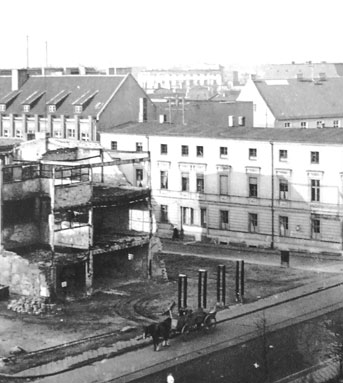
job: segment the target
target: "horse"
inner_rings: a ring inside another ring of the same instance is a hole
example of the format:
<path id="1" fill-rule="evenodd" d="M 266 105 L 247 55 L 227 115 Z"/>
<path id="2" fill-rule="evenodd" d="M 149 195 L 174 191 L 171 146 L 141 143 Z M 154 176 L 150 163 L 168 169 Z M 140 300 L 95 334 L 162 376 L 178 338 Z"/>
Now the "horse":
<path id="1" fill-rule="evenodd" d="M 162 345 L 165 346 L 169 346 L 169 339 L 171 327 L 171 318 L 166 318 L 164 321 L 152 324 L 144 327 L 144 330 L 143 339 L 148 338 L 146 337 L 151 336 L 153 340 L 154 350 L 155 351 L 159 351 L 161 341 L 162 339 Z"/>

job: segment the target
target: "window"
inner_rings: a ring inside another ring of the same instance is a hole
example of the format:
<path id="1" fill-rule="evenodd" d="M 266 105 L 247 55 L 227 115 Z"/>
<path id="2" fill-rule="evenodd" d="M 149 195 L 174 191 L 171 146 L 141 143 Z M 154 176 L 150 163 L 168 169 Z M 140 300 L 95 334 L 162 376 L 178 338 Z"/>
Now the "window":
<path id="1" fill-rule="evenodd" d="M 220 177 L 219 181 L 220 183 L 219 188 L 220 186 L 220 195 L 228 195 L 228 175 L 226 174 L 222 174 L 218 177 Z"/>
<path id="2" fill-rule="evenodd" d="M 233 117 L 234 116 L 230 115 L 228 117 L 228 127 L 233 127 Z"/>
<path id="3" fill-rule="evenodd" d="M 258 230 L 258 217 L 256 213 L 248 213 L 249 228 L 249 232 L 257 232 Z"/>
<path id="4" fill-rule="evenodd" d="M 62 132 L 60 131 L 54 131 L 54 137 L 56 137 L 61 138 L 62 136 Z"/>
<path id="5" fill-rule="evenodd" d="M 285 128 L 290 128 L 291 125 L 290 122 L 285 122 L 284 125 Z"/>
<path id="6" fill-rule="evenodd" d="M 288 198 L 288 181 L 284 179 L 281 179 L 279 182 L 279 199 L 282 200 L 287 200 Z"/>
<path id="7" fill-rule="evenodd" d="M 300 123 L 301 128 L 307 128 L 307 122 L 303 121 Z"/>
<path id="8" fill-rule="evenodd" d="M 52 113 L 56 112 L 56 105 L 50 105 L 48 106 L 48 110 L 51 114 Z"/>
<path id="9" fill-rule="evenodd" d="M 163 223 L 167 223 L 168 221 L 168 205 L 161 205 L 160 210 L 160 221 Z"/>
<path id="10" fill-rule="evenodd" d="M 161 185 L 161 189 L 168 189 L 168 172 L 166 171 L 161 171 L 160 174 Z"/>
<path id="11" fill-rule="evenodd" d="M 311 201 L 314 202 L 319 202 L 320 200 L 320 181 L 318 180 L 311 180 Z"/>
<path id="12" fill-rule="evenodd" d="M 220 158 L 227 158 L 228 152 L 228 151 L 227 147 L 220 147 Z"/>
<path id="13" fill-rule="evenodd" d="M 288 155 L 288 154 L 287 150 L 279 150 L 279 161 L 287 161 Z"/>
<path id="14" fill-rule="evenodd" d="M 229 212 L 226 210 L 220 210 L 220 229 L 229 229 Z"/>
<path id="15" fill-rule="evenodd" d="M 189 149 L 188 145 L 182 145 L 181 148 L 181 155 L 184 156 L 188 156 L 189 154 Z"/>
<path id="16" fill-rule="evenodd" d="M 204 152 L 203 147 L 204 146 L 198 146 L 197 145 L 196 150 L 197 157 L 203 157 Z"/>
<path id="17" fill-rule="evenodd" d="M 316 235 L 320 234 L 321 230 L 320 229 L 320 219 L 316 218 L 312 218 L 312 222 L 311 226 L 312 230 L 312 235 L 316 236 Z"/>
<path id="18" fill-rule="evenodd" d="M 26 112 L 30 112 L 30 105 L 29 104 L 25 104 L 24 106 L 23 104 L 23 111 Z"/>
<path id="19" fill-rule="evenodd" d="M 315 151 L 311 151 L 311 164 L 319 164 L 319 152 Z"/>
<path id="20" fill-rule="evenodd" d="M 279 219 L 279 228 L 280 236 L 288 236 L 288 217 L 286 216 L 280 216 Z"/>
<path id="21" fill-rule="evenodd" d="M 333 127 L 335 128 L 339 128 L 340 126 L 340 121 L 338 120 L 333 120 Z"/>
<path id="22" fill-rule="evenodd" d="M 255 104 L 253 104 L 253 110 L 255 113 L 257 109 L 257 105 Z"/>
<path id="23" fill-rule="evenodd" d="M 256 198 L 258 196 L 257 183 L 257 178 L 255 177 L 249 177 L 249 197 L 250 197 Z"/>
<path id="24" fill-rule="evenodd" d="M 87 133 L 81 133 L 81 140 L 84 141 L 89 141 L 89 134 Z"/>
<path id="25" fill-rule="evenodd" d="M 16 132 L 16 138 L 22 138 L 23 136 L 22 131 L 19 129 L 17 129 Z"/>
<path id="26" fill-rule="evenodd" d="M 27 137 L 28 142 L 30 140 L 34 140 L 35 138 L 35 133 L 29 133 L 28 132 Z"/>
<path id="27" fill-rule="evenodd" d="M 184 191 L 189 191 L 189 174 L 187 173 L 182 173 L 181 178 L 181 190 Z"/>
<path id="28" fill-rule="evenodd" d="M 75 105 L 74 108 L 74 112 L 77 113 L 82 113 L 83 109 L 82 105 Z"/>
<path id="29" fill-rule="evenodd" d="M 256 160 L 257 156 L 257 149 L 255 148 L 249 148 L 249 159 L 252 160 Z"/>
<path id="30" fill-rule="evenodd" d="M 75 129 L 69 129 L 68 128 L 67 133 L 68 138 L 75 138 Z"/>
<path id="31" fill-rule="evenodd" d="M 168 152 L 168 148 L 167 144 L 161 144 L 161 148 L 160 150 L 161 154 L 167 154 Z"/>
<path id="32" fill-rule="evenodd" d="M 196 191 L 199 193 L 204 193 L 204 175 L 202 174 L 197 174 L 196 177 Z"/>
<path id="33" fill-rule="evenodd" d="M 322 121 L 317 121 L 317 128 L 324 128 L 325 127 L 325 123 Z"/>
<path id="34" fill-rule="evenodd" d="M 8 129 L 4 129 L 3 132 L 3 136 L 5 137 L 9 137 L 9 130 Z"/>
<path id="35" fill-rule="evenodd" d="M 111 141 L 111 150 L 116 150 L 114 151 L 118 150 L 118 146 L 117 141 Z"/>
<path id="36" fill-rule="evenodd" d="M 142 186 L 143 176 L 143 169 L 136 169 L 136 186 L 142 187 L 143 185 Z"/>
<path id="37" fill-rule="evenodd" d="M 200 211 L 200 223 L 201 227 L 207 227 L 207 209 L 205 208 L 201 208 Z"/>
<path id="38" fill-rule="evenodd" d="M 239 116 L 238 119 L 238 125 L 241 126 L 245 126 L 245 117 L 243 116 Z"/>
<path id="39" fill-rule="evenodd" d="M 143 144 L 140 142 L 136 142 L 136 152 L 142 152 L 143 150 Z"/>
<path id="40" fill-rule="evenodd" d="M 188 225 L 193 225 L 194 223 L 194 210 L 193 208 L 183 207 L 181 208 L 182 214 L 182 220 L 183 224 Z"/>
<path id="41" fill-rule="evenodd" d="M 0 112 L 5 112 L 6 110 L 6 104 L 0 104 Z"/>

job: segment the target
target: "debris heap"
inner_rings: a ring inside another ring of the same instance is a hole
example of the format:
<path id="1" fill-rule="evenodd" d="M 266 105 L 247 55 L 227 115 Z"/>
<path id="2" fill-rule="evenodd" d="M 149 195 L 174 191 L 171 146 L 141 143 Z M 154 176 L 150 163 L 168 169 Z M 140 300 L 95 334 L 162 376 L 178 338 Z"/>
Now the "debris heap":
<path id="1" fill-rule="evenodd" d="M 52 304 L 48 302 L 47 298 L 41 297 L 21 297 L 16 300 L 11 300 L 7 306 L 7 308 L 14 311 L 19 313 L 23 313 L 35 315 L 48 314 L 54 314 L 57 312 L 57 308 L 56 304 Z"/>

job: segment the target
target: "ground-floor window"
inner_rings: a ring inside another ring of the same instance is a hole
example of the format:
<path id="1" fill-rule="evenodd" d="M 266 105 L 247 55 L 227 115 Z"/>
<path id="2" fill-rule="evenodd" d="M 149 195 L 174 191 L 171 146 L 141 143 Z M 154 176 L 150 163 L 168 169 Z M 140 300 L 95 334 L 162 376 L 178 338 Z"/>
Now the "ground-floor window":
<path id="1" fill-rule="evenodd" d="M 312 218 L 311 227 L 312 234 L 312 238 L 318 238 L 320 236 L 321 230 L 320 219 L 318 218 Z"/>
<path id="2" fill-rule="evenodd" d="M 229 229 L 229 212 L 226 210 L 221 210 L 220 213 L 220 228 L 223 229 Z"/>
<path id="3" fill-rule="evenodd" d="M 183 224 L 188 225 L 193 225 L 194 223 L 194 210 L 193 208 L 185 207 L 181 207 L 182 216 L 182 220 Z"/>
<path id="4" fill-rule="evenodd" d="M 207 227 L 207 209 L 205 208 L 201 208 L 200 211 L 200 223 L 201 227 Z"/>
<path id="5" fill-rule="evenodd" d="M 160 221 L 163 223 L 167 223 L 168 221 L 168 206 L 166 205 L 161 205 L 160 210 Z"/>
<path id="6" fill-rule="evenodd" d="M 248 213 L 249 232 L 257 232 L 258 230 L 258 215 L 255 213 Z"/>
<path id="7" fill-rule="evenodd" d="M 279 219 L 279 228 L 280 236 L 288 236 L 288 217 L 286 216 L 280 216 Z"/>

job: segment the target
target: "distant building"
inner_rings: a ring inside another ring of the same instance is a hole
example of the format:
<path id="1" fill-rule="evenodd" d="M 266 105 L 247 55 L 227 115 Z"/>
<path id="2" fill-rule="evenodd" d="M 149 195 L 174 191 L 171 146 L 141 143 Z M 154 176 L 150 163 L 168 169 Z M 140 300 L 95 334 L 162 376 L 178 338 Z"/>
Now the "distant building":
<path id="1" fill-rule="evenodd" d="M 249 101 L 253 102 L 254 117 L 254 127 L 279 128 L 318 128 L 331 127 L 338 128 L 343 127 L 343 78 L 338 77 L 334 78 L 320 77 L 314 79 L 304 77 L 300 75 L 296 79 L 262 80 L 257 78 L 249 80 L 242 90 L 237 99 L 239 101 Z"/>
<path id="2" fill-rule="evenodd" d="M 261 65 L 256 68 L 256 74 L 259 78 L 264 79 L 292 79 L 297 78 L 298 75 L 301 75 L 305 78 L 313 79 L 325 76 L 330 78 L 343 76 L 343 63 L 330 63 L 324 62 L 316 63 L 309 61 L 305 63 L 297 63 L 293 62 L 289 64 L 267 64 Z"/>
<path id="3" fill-rule="evenodd" d="M 98 75 L 28 76 L 27 70 L 12 70 L 12 76 L 6 77 L 0 77 L 0 137 L 22 138 L 28 140 L 43 136 L 72 139 L 86 141 L 96 141 L 99 130 L 105 131 L 112 126 L 134 121 L 148 121 L 155 118 L 155 108 L 148 96 L 132 75 Z"/>
<path id="4" fill-rule="evenodd" d="M 157 89 L 161 87 L 163 88 L 176 90 L 181 89 L 185 90 L 197 86 L 202 86 L 207 87 L 211 90 L 214 91 L 223 84 L 223 67 L 221 66 L 198 68 L 192 68 L 188 69 L 184 68 L 158 69 L 148 69 L 140 71 L 137 75 L 137 80 L 144 89 Z"/>

